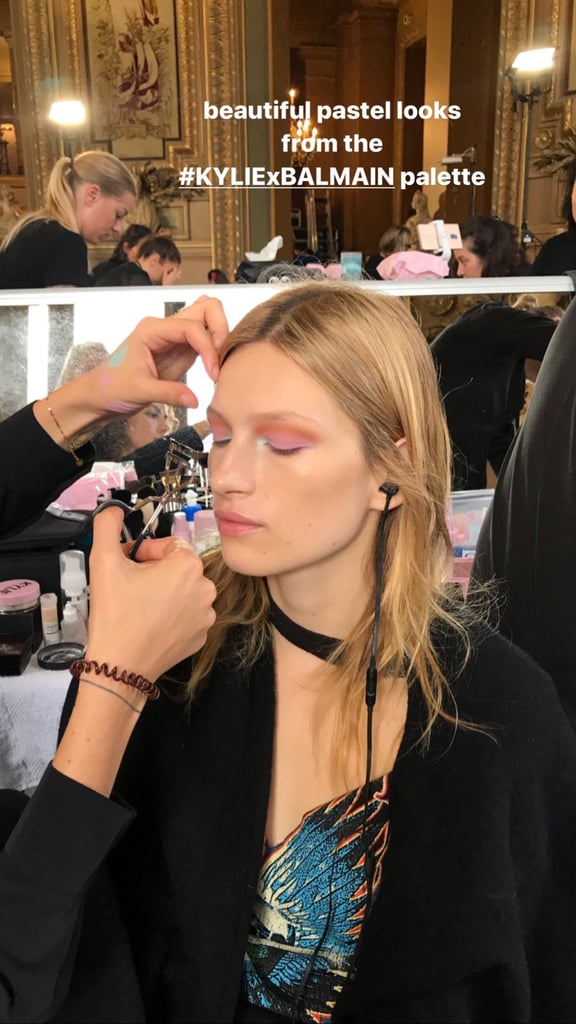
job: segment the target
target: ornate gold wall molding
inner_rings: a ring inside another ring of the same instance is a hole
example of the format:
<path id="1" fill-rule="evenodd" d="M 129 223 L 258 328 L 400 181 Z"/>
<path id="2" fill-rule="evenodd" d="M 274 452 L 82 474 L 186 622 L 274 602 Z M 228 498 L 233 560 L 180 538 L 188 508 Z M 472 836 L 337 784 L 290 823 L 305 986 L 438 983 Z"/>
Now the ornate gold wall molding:
<path id="1" fill-rule="evenodd" d="M 513 113 L 509 83 L 504 74 L 510 66 L 516 54 L 528 41 L 534 0 L 502 0 L 498 62 L 498 80 L 495 125 L 494 152 L 494 171 L 492 197 L 492 213 L 517 224 L 521 207 L 521 168 L 523 164 L 523 108 L 520 103 L 518 113 Z"/>
<path id="2" fill-rule="evenodd" d="M 45 180 L 58 154 L 58 145 L 54 131 L 46 120 L 50 98 L 46 92 L 46 84 L 54 77 L 53 53 L 47 42 L 51 37 L 51 4 L 39 3 L 35 0 L 9 0 L 14 39 L 18 41 L 13 50 L 19 111 L 20 128 L 30 204 L 31 209 L 42 206 Z"/>
<path id="3" fill-rule="evenodd" d="M 243 66 L 245 49 L 244 42 L 242 0 L 203 0 L 206 73 L 206 95 L 210 102 L 216 104 L 245 103 Z M 247 247 L 247 212 L 246 191 L 237 189 L 218 189 L 210 192 L 211 204 L 212 243 L 214 264 L 230 275 Z M 244 167 L 246 150 L 243 122 L 219 119 L 210 122 L 208 137 L 209 165 L 218 167 L 233 166 Z"/>

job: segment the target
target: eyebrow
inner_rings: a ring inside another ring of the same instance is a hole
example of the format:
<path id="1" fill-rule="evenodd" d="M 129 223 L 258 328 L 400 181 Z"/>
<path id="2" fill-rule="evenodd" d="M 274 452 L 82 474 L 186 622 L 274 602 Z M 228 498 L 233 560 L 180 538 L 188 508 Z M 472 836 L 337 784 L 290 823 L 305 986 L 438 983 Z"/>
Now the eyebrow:
<path id="1" fill-rule="evenodd" d="M 320 426 L 317 421 L 309 417 L 304 416 L 291 410 L 275 410 L 266 412 L 250 414 L 248 418 L 249 423 L 272 422 L 284 422 L 297 420 L 304 425 L 317 428 Z M 211 404 L 207 409 L 207 415 L 212 414 L 226 422 L 226 418 Z"/>

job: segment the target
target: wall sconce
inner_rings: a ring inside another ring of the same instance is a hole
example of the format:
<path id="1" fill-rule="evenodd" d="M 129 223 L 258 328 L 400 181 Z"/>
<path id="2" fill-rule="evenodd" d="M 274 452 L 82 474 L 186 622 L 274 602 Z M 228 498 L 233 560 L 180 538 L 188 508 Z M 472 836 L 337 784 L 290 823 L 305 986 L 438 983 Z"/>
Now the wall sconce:
<path id="1" fill-rule="evenodd" d="M 304 167 L 313 159 L 313 155 L 316 147 L 315 143 L 318 133 L 318 129 L 313 123 L 310 118 L 303 119 L 291 120 L 290 127 L 290 133 L 292 141 L 291 149 L 292 155 L 292 165 L 298 169 Z M 288 93 L 290 102 L 293 106 L 297 93 L 295 89 L 291 88 Z"/>
<path id="2" fill-rule="evenodd" d="M 86 111 L 83 103 L 78 100 L 61 100 L 52 103 L 48 117 L 59 129 L 60 146 L 61 156 L 73 157 L 77 132 L 73 131 L 86 122 Z"/>
<path id="3" fill-rule="evenodd" d="M 523 197 L 521 221 L 521 240 L 524 245 L 531 244 L 536 239 L 533 233 L 528 227 L 527 221 L 529 168 L 532 127 L 532 111 L 539 97 L 550 91 L 555 51 L 554 46 L 521 51 L 516 57 L 512 65 L 505 73 L 510 82 L 513 112 L 517 112 L 519 103 L 526 105 L 526 140 L 523 179 Z"/>
<path id="4" fill-rule="evenodd" d="M 463 164 L 465 160 L 469 160 L 471 175 L 475 172 L 477 164 L 477 146 L 473 144 L 462 152 L 458 153 L 449 154 L 441 158 L 439 164 L 446 166 Z M 475 216 L 476 186 L 472 177 L 473 183 L 471 187 L 470 196 L 470 207 L 469 216 Z"/>

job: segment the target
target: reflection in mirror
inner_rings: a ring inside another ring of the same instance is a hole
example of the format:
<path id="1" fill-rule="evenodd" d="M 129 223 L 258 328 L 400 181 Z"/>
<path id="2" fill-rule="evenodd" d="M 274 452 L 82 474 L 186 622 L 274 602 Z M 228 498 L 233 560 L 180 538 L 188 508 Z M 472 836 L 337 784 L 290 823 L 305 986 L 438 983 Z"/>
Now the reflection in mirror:
<path id="1" fill-rule="evenodd" d="M 163 317 L 192 302 L 201 294 L 215 294 L 223 303 L 230 325 L 234 326 L 252 307 L 271 295 L 278 287 L 271 285 L 232 286 L 205 289 L 179 288 L 163 289 L 160 296 L 154 289 L 136 296 L 117 289 L 93 293 L 89 290 L 3 293 L 0 302 L 0 343 L 2 350 L 0 369 L 0 420 L 6 417 L 29 402 L 41 397 L 56 385 L 70 345 L 90 341 L 101 341 L 110 352 L 132 331 L 136 323 L 145 316 Z M 485 279 L 477 281 L 458 280 L 411 282 L 390 284 L 364 283 L 358 286 L 404 297 L 410 302 L 428 341 L 432 342 L 445 327 L 468 309 L 487 301 L 516 301 L 519 295 L 530 294 L 529 305 L 565 305 L 573 288 L 569 278 Z M 193 414 L 200 419 L 211 394 L 211 386 L 201 368 L 191 370 L 193 386 L 201 389 L 201 406 Z"/>

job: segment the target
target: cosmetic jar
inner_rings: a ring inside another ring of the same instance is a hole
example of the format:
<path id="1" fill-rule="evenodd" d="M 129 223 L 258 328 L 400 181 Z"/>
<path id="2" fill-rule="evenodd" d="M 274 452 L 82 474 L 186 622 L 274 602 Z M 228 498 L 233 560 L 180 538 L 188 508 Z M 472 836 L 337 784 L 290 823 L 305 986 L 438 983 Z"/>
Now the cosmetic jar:
<path id="1" fill-rule="evenodd" d="M 13 579 L 0 582 L 0 640 L 5 641 L 5 637 L 31 638 L 31 650 L 36 652 L 42 641 L 42 624 L 40 602 L 40 586 L 36 581 L 25 579 Z"/>

